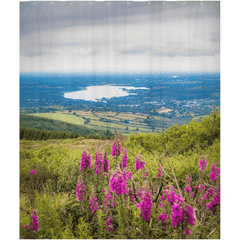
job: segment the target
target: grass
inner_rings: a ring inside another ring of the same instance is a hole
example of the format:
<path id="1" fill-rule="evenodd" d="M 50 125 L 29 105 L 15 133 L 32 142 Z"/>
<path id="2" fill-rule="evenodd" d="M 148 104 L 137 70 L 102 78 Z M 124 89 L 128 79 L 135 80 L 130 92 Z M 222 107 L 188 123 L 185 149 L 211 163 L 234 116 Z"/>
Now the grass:
<path id="1" fill-rule="evenodd" d="M 117 128 L 120 134 L 130 134 L 131 131 L 135 131 L 137 127 L 140 132 L 150 132 L 152 131 L 148 124 L 144 123 L 144 119 L 146 119 L 148 115 L 144 114 L 141 115 L 137 114 L 128 113 L 106 112 L 96 112 L 77 110 L 72 110 L 70 113 L 68 110 L 58 111 L 54 113 L 35 113 L 30 115 L 58 120 L 73 124 L 82 125 L 92 128 L 103 130 L 108 129 L 114 133 Z M 153 116 L 155 117 L 151 117 L 151 120 L 155 120 L 157 122 L 167 121 L 171 121 L 170 119 L 159 117 Z M 90 120 L 89 124 L 84 124 L 85 120 L 81 117 L 89 118 Z M 109 122 L 100 121 L 100 118 L 104 118 L 113 121 Z M 155 128 L 156 131 L 161 131 L 161 125 Z M 129 123 L 121 122 L 128 119 Z M 128 130 L 125 129 L 128 128 Z"/>
<path id="2" fill-rule="evenodd" d="M 48 118 L 56 120 L 58 120 L 66 122 L 73 124 L 82 125 L 84 124 L 84 119 L 81 118 L 74 115 L 69 114 L 57 113 L 37 113 L 33 114 L 29 114 L 35 116 Z"/>
<path id="3" fill-rule="evenodd" d="M 33 151 L 39 150 L 43 147 L 49 146 L 52 145 L 58 146 L 60 144 L 65 148 L 67 148 L 74 151 L 77 150 L 84 150 L 85 147 L 90 147 L 94 149 L 101 148 L 99 147 L 106 148 L 109 146 L 112 146 L 114 140 L 110 140 L 92 139 L 86 139 L 82 140 L 81 138 L 77 138 L 75 139 L 71 139 L 63 140 L 53 139 L 45 141 L 24 140 L 20 140 L 20 149 L 24 150 L 25 149 Z"/>

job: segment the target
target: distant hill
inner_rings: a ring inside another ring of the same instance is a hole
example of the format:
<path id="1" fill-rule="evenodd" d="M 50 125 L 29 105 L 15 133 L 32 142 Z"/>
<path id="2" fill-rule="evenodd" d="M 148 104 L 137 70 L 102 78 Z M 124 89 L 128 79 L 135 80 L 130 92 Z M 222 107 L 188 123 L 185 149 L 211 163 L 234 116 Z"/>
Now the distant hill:
<path id="1" fill-rule="evenodd" d="M 20 128 L 34 128 L 40 130 L 51 131 L 55 131 L 64 132 L 82 135 L 84 134 L 88 136 L 91 135 L 97 135 L 101 137 L 104 136 L 108 137 L 107 136 L 113 137 L 116 135 L 115 134 L 108 130 L 99 130 L 86 127 L 87 126 L 82 126 L 74 124 L 67 123 L 62 121 L 45 118 L 34 116 L 29 115 L 22 113 L 20 113 Z"/>

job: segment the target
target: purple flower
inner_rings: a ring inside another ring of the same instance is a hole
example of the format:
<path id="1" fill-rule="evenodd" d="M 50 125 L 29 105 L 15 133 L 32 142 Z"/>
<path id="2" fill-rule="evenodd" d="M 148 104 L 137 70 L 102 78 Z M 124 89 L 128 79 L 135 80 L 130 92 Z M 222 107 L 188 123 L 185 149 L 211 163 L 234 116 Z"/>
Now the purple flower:
<path id="1" fill-rule="evenodd" d="M 100 209 L 97 201 L 97 198 L 92 194 L 90 198 L 90 201 L 89 202 L 91 206 L 90 205 L 90 210 L 91 208 L 93 214 L 95 211 L 95 207 L 99 210 Z"/>
<path id="2" fill-rule="evenodd" d="M 212 212 L 215 205 L 220 204 L 220 189 L 219 187 L 218 192 L 210 203 L 207 204 L 207 209 L 208 207 L 211 212 Z"/>
<path id="3" fill-rule="evenodd" d="M 84 150 L 81 157 L 80 166 L 80 172 L 82 172 L 84 168 L 85 168 L 89 167 L 87 168 L 91 169 L 91 155 L 86 152 L 88 151 Z"/>
<path id="4" fill-rule="evenodd" d="M 106 157 L 104 163 L 104 170 L 107 174 L 109 171 L 109 164 L 108 157 L 108 153 L 106 153 Z"/>
<path id="5" fill-rule="evenodd" d="M 104 163 L 102 153 L 98 154 L 99 153 L 96 153 L 95 158 L 95 170 L 96 170 L 95 172 L 98 176 L 99 174 L 99 173 L 104 171 Z"/>
<path id="6" fill-rule="evenodd" d="M 84 181 L 83 183 L 79 182 L 78 183 L 76 190 L 76 195 L 79 201 L 81 201 L 79 200 L 83 201 L 83 197 L 84 193 L 87 194 L 86 188 L 84 184 Z"/>
<path id="7" fill-rule="evenodd" d="M 211 169 L 211 173 L 209 174 L 210 178 L 211 181 L 215 181 L 215 180 L 219 179 L 220 175 L 220 168 L 217 168 L 216 164 L 212 164 Z"/>
<path id="8" fill-rule="evenodd" d="M 164 222 L 168 217 L 167 213 L 165 211 L 165 214 L 160 214 L 158 218 L 158 220 L 161 220 L 163 224 Z"/>
<path id="9" fill-rule="evenodd" d="M 106 222 L 107 230 L 113 231 L 113 228 L 111 223 L 113 220 L 110 216 L 109 219 L 108 218 Z"/>
<path id="10" fill-rule="evenodd" d="M 36 170 L 32 170 L 30 173 L 31 175 L 35 175 L 36 174 Z"/>
<path id="11" fill-rule="evenodd" d="M 128 161 L 127 151 L 128 150 L 124 149 L 124 155 L 122 159 L 122 167 L 124 170 L 127 166 L 127 159 Z"/>
<path id="12" fill-rule="evenodd" d="M 199 164 L 199 170 L 205 170 L 207 165 L 207 161 L 205 157 L 203 155 L 200 159 Z"/>
<path id="13" fill-rule="evenodd" d="M 169 205 L 174 205 L 178 199 L 179 202 L 183 202 L 184 201 L 182 197 L 180 195 L 176 195 L 175 192 L 175 190 L 173 186 L 172 186 L 168 189 L 170 190 L 165 190 L 162 192 L 166 194 L 166 197 L 168 201 L 171 204 Z"/>
<path id="14" fill-rule="evenodd" d="M 39 223 L 37 214 L 36 210 L 33 210 L 32 213 L 34 214 L 31 214 L 32 224 L 33 225 L 29 228 L 35 230 L 37 233 L 39 229 Z"/>
<path id="15" fill-rule="evenodd" d="M 144 166 L 145 162 L 143 161 L 141 162 L 137 156 L 135 166 L 136 167 L 136 171 L 137 171 L 142 168 L 143 170 L 144 168 Z"/>
<path id="16" fill-rule="evenodd" d="M 187 235 L 190 235 L 191 233 L 191 232 L 187 226 L 186 230 L 185 230 Z"/>
<path id="17" fill-rule="evenodd" d="M 117 154 L 119 157 L 121 154 L 121 146 L 119 140 L 118 141 L 118 148 L 116 145 L 116 138 L 112 146 L 112 156 L 115 156 Z"/>
<path id="18" fill-rule="evenodd" d="M 185 190 L 187 193 L 188 193 L 192 191 L 192 188 L 191 187 L 187 187 L 186 185 Z"/>
<path id="19" fill-rule="evenodd" d="M 152 206 L 153 206 L 151 196 L 149 192 L 149 191 L 143 193 L 143 196 L 141 200 L 142 200 L 138 205 L 138 203 L 135 205 L 139 207 L 141 211 L 140 215 L 142 215 L 145 221 L 145 222 L 149 220 L 151 218 L 151 214 Z"/>
<path id="20" fill-rule="evenodd" d="M 30 225 L 28 224 L 23 226 L 25 227 L 23 228 L 26 228 Z"/>
<path id="21" fill-rule="evenodd" d="M 181 204 L 176 204 L 178 205 L 173 205 L 172 208 L 171 220 L 173 228 L 174 228 L 183 220 L 184 216 L 181 206 Z"/>
<path id="22" fill-rule="evenodd" d="M 160 167 L 157 169 L 158 171 L 157 177 L 161 177 L 161 168 Z"/>
<path id="23" fill-rule="evenodd" d="M 193 227 L 195 224 L 195 219 L 193 215 L 194 211 L 193 210 L 190 206 L 187 206 L 187 208 L 182 209 L 181 204 L 177 204 L 172 206 L 172 212 L 171 219 L 173 228 L 175 228 L 181 221 L 186 220 L 187 220 L 188 224 L 192 225 Z M 183 217 L 185 216 L 186 218 Z"/>
<path id="24" fill-rule="evenodd" d="M 104 208 L 107 208 L 111 206 L 114 207 L 115 205 L 115 204 L 113 200 L 112 193 L 111 189 L 105 196 L 105 201 L 104 199 L 103 203 L 106 207 Z"/>
<path id="25" fill-rule="evenodd" d="M 184 208 L 184 214 L 186 215 L 188 223 L 189 224 L 192 226 L 196 225 L 195 224 L 194 212 L 192 208 L 189 206 L 186 207 L 188 208 Z"/>
<path id="26" fill-rule="evenodd" d="M 110 189 L 116 193 L 116 195 L 119 195 L 124 194 L 124 196 L 127 192 L 127 188 L 126 190 L 128 177 L 125 173 L 121 173 L 120 171 L 116 171 L 112 176 L 110 179 Z"/>

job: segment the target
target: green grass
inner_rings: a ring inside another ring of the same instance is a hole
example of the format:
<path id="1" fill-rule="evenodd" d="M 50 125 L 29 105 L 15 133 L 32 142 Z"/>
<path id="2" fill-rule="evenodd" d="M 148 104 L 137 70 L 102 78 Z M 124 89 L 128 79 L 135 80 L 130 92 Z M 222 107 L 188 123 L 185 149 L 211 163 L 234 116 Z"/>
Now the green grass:
<path id="1" fill-rule="evenodd" d="M 58 120 L 73 124 L 82 125 L 84 124 L 84 119 L 83 119 L 80 117 L 78 117 L 74 115 L 65 114 L 57 113 L 37 113 L 33 114 L 29 114 L 35 116 L 48 118 L 56 120 Z"/>
<path id="2" fill-rule="evenodd" d="M 93 113 L 89 111 L 85 112 L 86 111 L 74 111 L 74 109 L 71 113 L 67 113 L 67 111 L 60 112 L 54 113 L 35 113 L 30 115 L 63 121 L 68 123 L 86 126 L 90 128 L 96 128 L 94 129 L 105 130 L 107 127 L 111 131 L 115 132 L 115 129 L 118 129 L 119 133 L 124 134 L 130 134 L 131 131 L 135 131 L 136 128 L 138 128 L 140 132 L 150 132 L 152 131 L 146 123 L 144 123 L 144 119 L 148 116 L 146 115 L 136 115 L 124 113 L 120 113 L 118 114 L 114 112 L 108 113 L 110 112 L 101 112 Z M 150 119 L 158 122 L 162 122 L 164 118 L 166 122 L 170 119 L 155 116 Z M 100 121 L 101 117 L 112 120 L 112 122 L 108 122 Z M 86 118 L 90 118 L 90 122 L 88 124 L 84 124 L 84 115 Z M 119 121 L 121 120 L 129 120 L 128 124 Z M 155 128 L 156 131 L 160 131 L 161 127 L 159 126 Z M 74 112 L 79 116 L 76 116 L 73 114 Z M 127 126 L 129 130 L 125 130 Z"/>

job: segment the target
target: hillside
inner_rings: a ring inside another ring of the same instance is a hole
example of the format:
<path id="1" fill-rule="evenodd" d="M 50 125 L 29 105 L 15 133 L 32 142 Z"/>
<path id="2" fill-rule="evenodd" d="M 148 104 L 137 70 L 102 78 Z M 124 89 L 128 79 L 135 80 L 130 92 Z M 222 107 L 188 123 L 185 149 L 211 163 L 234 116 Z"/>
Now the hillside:
<path id="1" fill-rule="evenodd" d="M 108 130 L 101 130 L 90 128 L 84 126 L 68 123 L 63 121 L 46 118 L 34 116 L 29 115 L 21 113 L 20 116 L 20 128 L 34 128 L 40 130 L 44 129 L 46 131 L 53 131 L 64 132 L 82 135 L 84 134 L 88 136 L 91 135 L 97 135 L 101 137 L 104 136 L 108 137 L 106 136 L 114 137 L 114 134 L 107 129 Z"/>

